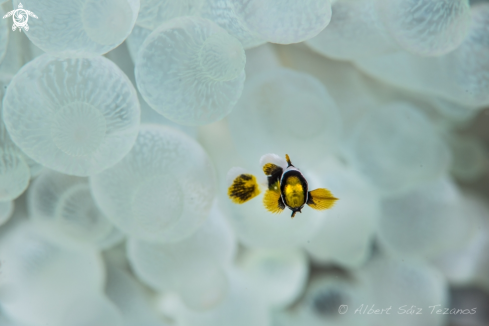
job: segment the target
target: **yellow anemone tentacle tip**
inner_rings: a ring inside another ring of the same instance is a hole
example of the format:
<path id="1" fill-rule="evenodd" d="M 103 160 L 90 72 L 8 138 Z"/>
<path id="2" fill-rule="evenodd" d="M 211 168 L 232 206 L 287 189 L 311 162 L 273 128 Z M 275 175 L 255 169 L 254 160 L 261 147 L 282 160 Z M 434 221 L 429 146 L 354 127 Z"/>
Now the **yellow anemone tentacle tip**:
<path id="1" fill-rule="evenodd" d="M 323 210 L 331 208 L 335 203 L 338 199 L 339 198 L 335 198 L 329 190 L 323 188 L 319 188 L 310 192 L 309 197 L 310 195 L 310 197 L 307 204 L 314 209 L 319 210 Z"/>
<path id="2" fill-rule="evenodd" d="M 252 199 L 260 194 L 260 188 L 257 181 L 256 177 L 250 174 L 241 174 L 235 178 L 232 184 L 228 189 L 228 196 L 234 203 L 238 204 L 242 204 Z"/>

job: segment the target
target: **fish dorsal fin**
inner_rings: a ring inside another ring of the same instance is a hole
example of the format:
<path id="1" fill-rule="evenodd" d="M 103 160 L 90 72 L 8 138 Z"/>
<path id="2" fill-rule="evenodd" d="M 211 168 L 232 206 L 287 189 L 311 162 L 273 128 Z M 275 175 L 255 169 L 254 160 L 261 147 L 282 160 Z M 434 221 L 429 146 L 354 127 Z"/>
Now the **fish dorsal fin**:
<path id="1" fill-rule="evenodd" d="M 294 165 L 292 164 L 290 158 L 288 154 L 286 154 L 285 157 L 288 164 L 288 168 L 289 167 Z"/>
<path id="2" fill-rule="evenodd" d="M 319 210 L 323 210 L 331 208 L 335 203 L 335 202 L 339 198 L 335 198 L 329 190 L 323 188 L 319 188 L 309 192 L 308 201 L 307 200 L 307 205 L 314 209 Z"/>

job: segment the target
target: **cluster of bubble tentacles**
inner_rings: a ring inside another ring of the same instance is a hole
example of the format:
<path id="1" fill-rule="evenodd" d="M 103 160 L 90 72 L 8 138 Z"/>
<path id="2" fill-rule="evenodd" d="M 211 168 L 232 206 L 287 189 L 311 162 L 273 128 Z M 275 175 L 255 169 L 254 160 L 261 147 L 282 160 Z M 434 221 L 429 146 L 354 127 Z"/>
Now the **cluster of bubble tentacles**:
<path id="1" fill-rule="evenodd" d="M 487 133 L 489 100 L 489 0 L 22 0 L 22 7 L 39 17 L 28 16 L 29 29 L 12 31 L 10 16 L 0 21 L 0 326 L 314 326 L 318 325 L 403 326 L 488 325 L 484 311 L 489 309 L 489 137 Z M 331 210 L 317 211 L 307 206 L 291 220 L 289 210 L 273 215 L 263 207 L 262 195 L 240 206 L 226 198 L 231 177 L 243 172 L 255 174 L 264 193 L 267 179 L 260 168 L 266 160 L 282 166 L 287 153 L 308 181 L 309 189 L 327 188 L 339 199 Z M 20 0 L 0 1 L 1 16 L 20 7 Z"/>

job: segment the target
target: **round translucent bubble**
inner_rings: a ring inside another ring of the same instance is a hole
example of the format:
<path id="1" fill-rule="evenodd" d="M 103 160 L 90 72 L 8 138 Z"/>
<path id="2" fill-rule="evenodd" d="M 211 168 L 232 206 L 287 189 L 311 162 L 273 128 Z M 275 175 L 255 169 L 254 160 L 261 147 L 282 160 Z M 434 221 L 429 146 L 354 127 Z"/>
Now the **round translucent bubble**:
<path id="1" fill-rule="evenodd" d="M 472 24 L 468 35 L 461 46 L 447 56 L 447 64 L 454 72 L 454 76 L 452 86 L 447 93 L 451 93 L 451 97 L 462 99 L 469 104 L 480 106 L 485 106 L 489 105 L 489 10 L 489 3 L 482 3 L 472 7 Z M 454 100 L 460 103 L 460 99 Z"/>
<path id="2" fill-rule="evenodd" d="M 14 205 L 13 201 L 0 201 L 0 226 L 5 223 L 9 219 L 12 214 L 14 209 Z"/>
<path id="3" fill-rule="evenodd" d="M 121 326 L 125 325 L 120 311 L 105 295 L 99 294 L 94 294 L 89 296 L 80 297 L 69 306 L 65 311 L 61 311 L 62 316 L 61 321 L 58 325 L 61 326 L 84 326 L 88 325 L 93 326 Z"/>
<path id="4" fill-rule="evenodd" d="M 0 201 L 7 201 L 12 200 L 18 197 L 27 189 L 31 175 L 30 174 L 30 170 L 23 156 L 12 141 L 8 133 L 2 120 L 0 118 Z"/>
<path id="5" fill-rule="evenodd" d="M 440 179 L 421 186 L 409 192 L 382 199 L 378 235 L 380 242 L 391 254 L 398 256 L 429 257 L 452 248 L 458 248 L 465 244 L 473 230 L 474 225 L 464 214 L 462 201 L 459 192 L 454 183 L 446 179 Z"/>
<path id="6" fill-rule="evenodd" d="M 433 95 L 463 105 L 482 107 L 489 105 L 489 35 L 487 31 L 489 27 L 489 3 L 476 4 L 471 8 L 472 22 L 468 35 L 457 49 L 444 56 L 432 58 L 425 58 L 402 51 L 356 61 L 356 65 L 366 73 L 387 83 L 401 88 L 428 95 Z"/>
<path id="7" fill-rule="evenodd" d="M 267 41 L 274 43 L 288 44 L 301 42 L 315 36 L 329 24 L 331 17 L 331 4 L 329 0 L 306 0 L 302 1 L 288 0 L 252 0 L 248 1 L 236 0 L 231 0 L 234 5 L 235 12 L 239 14 L 240 18 L 255 32 Z"/>
<path id="8" fill-rule="evenodd" d="M 481 280 L 481 284 L 487 285 L 487 250 L 489 243 L 489 230 L 486 222 L 489 215 L 489 207 L 485 198 L 469 193 L 465 193 L 463 197 L 466 209 L 464 216 L 470 220 L 473 219 L 478 227 L 468 241 L 465 246 L 451 250 L 436 257 L 432 260 L 438 270 L 442 272 L 451 285 L 462 285 L 473 284 Z"/>
<path id="9" fill-rule="evenodd" d="M 335 103 L 321 83 L 310 75 L 283 68 L 267 71 L 247 81 L 243 94 L 234 111 L 229 117 L 230 128 L 237 147 L 244 158 L 248 158 L 254 162 L 265 153 L 288 153 L 294 163 L 294 158 L 305 157 L 309 160 L 313 160 L 327 156 L 334 150 L 339 140 L 341 129 L 341 119 Z"/>
<path id="10" fill-rule="evenodd" d="M 308 241 L 317 233 L 327 214 L 323 211 L 317 211 L 305 206 L 302 213 L 298 214 L 291 220 L 291 210 L 285 209 L 281 214 L 273 214 L 266 210 L 262 202 L 263 198 L 261 195 L 241 205 L 234 204 L 227 198 L 224 199 L 229 213 L 227 217 L 241 242 L 248 247 L 285 248 L 294 248 L 302 246 Z M 309 182 L 311 189 L 315 189 L 311 185 L 315 178 L 310 174 L 305 173 L 306 180 Z"/>
<path id="11" fill-rule="evenodd" d="M 251 250 L 246 252 L 240 263 L 241 268 L 249 279 L 250 285 L 255 292 L 259 294 L 261 299 L 267 302 L 275 308 L 282 308 L 288 306 L 297 299 L 304 289 L 307 279 L 309 271 L 308 261 L 306 255 L 301 251 L 296 249 L 294 250 Z"/>
<path id="12" fill-rule="evenodd" d="M 353 171 L 345 168 L 329 169 L 322 177 L 323 183 L 339 200 L 329 212 L 318 233 L 309 241 L 304 246 L 314 261 L 324 264 L 333 262 L 348 268 L 357 268 L 364 264 L 370 255 L 373 239 L 377 229 L 378 220 L 380 213 L 380 201 L 378 196 L 364 180 Z"/>
<path id="13" fill-rule="evenodd" d="M 316 36 L 306 41 L 306 44 L 316 51 L 330 58 L 341 60 L 353 60 L 383 53 L 396 49 L 396 46 L 383 29 L 379 27 L 379 23 L 374 1 L 343 0 L 335 2 L 332 6 L 332 16 L 330 24 Z"/>
<path id="14" fill-rule="evenodd" d="M 297 304 L 296 309 L 291 310 L 286 316 L 290 325 L 298 326 L 301 325 L 316 326 L 327 325 L 338 326 L 347 325 L 358 326 L 367 324 L 371 317 L 367 315 L 355 314 L 354 310 L 367 302 L 371 304 L 371 297 L 367 287 L 362 283 L 355 280 L 351 280 L 341 275 L 335 274 L 324 274 L 313 277 L 300 301 Z M 347 305 L 349 307 L 347 312 L 343 314 L 338 313 L 343 305 Z"/>
<path id="15" fill-rule="evenodd" d="M 91 194 L 88 179 L 72 176 L 65 175 L 52 171 L 48 171 L 36 178 L 33 183 L 28 192 L 28 206 L 30 218 L 34 221 L 38 222 L 49 230 L 52 236 L 66 243 L 76 242 L 96 244 L 108 236 L 112 229 L 112 225 L 109 221 L 96 206 Z"/>
<path id="16" fill-rule="evenodd" d="M 123 317 L 125 326 L 139 326 L 143 325 L 160 326 L 166 325 L 160 321 L 151 306 L 144 289 L 129 273 L 122 269 L 109 265 L 107 268 L 107 274 L 106 293 L 109 299 L 116 305 Z"/>
<path id="17" fill-rule="evenodd" d="M 151 107 L 172 121 L 185 125 L 201 125 L 210 123 L 221 119 L 230 112 L 240 97 L 245 77 L 244 70 L 246 58 L 241 43 L 217 25 L 209 20 L 197 17 L 180 17 L 165 23 L 147 37 L 138 53 L 135 70 L 137 85 L 143 97 Z"/>
<path id="18" fill-rule="evenodd" d="M 241 18 L 235 8 L 233 0 L 204 0 L 204 3 L 199 13 L 204 18 L 211 20 L 223 28 L 230 34 L 238 39 L 242 44 L 245 49 L 251 48 L 257 46 L 266 42 L 266 41 L 250 28 Z"/>
<path id="19" fill-rule="evenodd" d="M 8 234 L 2 237 L 0 245 L 0 254 L 2 258 L 2 281 L 0 285 L 0 301 L 3 312 L 14 320 L 33 326 L 52 325 L 59 325 L 61 313 L 67 311 L 72 304 L 82 296 L 98 292 L 102 290 L 104 279 L 103 265 L 99 255 L 94 252 L 85 249 L 69 250 L 58 245 L 39 233 L 38 228 L 29 223 L 23 223 L 10 230 Z"/>
<path id="20" fill-rule="evenodd" d="M 1 117 L 0 118 L 0 201 L 9 201 L 14 199 L 21 195 L 27 188 L 29 183 L 29 179 L 32 177 L 29 164 L 33 161 L 22 153 L 17 146 L 13 143 L 9 134 Z M 8 74 L 1 73 L 0 78 L 0 100 L 4 98 L 5 91 L 10 83 L 12 76 Z"/>
<path id="21" fill-rule="evenodd" d="M 404 96 L 394 88 L 374 80 L 360 71 L 350 63 L 329 59 L 312 51 L 301 45 L 293 45 L 289 46 L 275 46 L 276 52 L 283 62 L 286 62 L 289 68 L 310 74 L 322 82 L 337 105 L 339 113 L 343 122 L 343 139 L 345 139 L 351 132 L 355 124 L 368 113 L 376 110 L 383 105 Z M 364 3 L 364 1 L 354 1 L 360 3 Z"/>
<path id="22" fill-rule="evenodd" d="M 409 51 L 419 55 L 430 56 L 437 56 L 445 54 L 453 50 L 459 46 L 467 34 L 470 24 L 470 7 L 467 0 L 444 0 L 440 1 L 426 0 L 377 0 L 377 8 L 381 19 L 389 32 L 398 43 L 404 48 Z"/>
<path id="23" fill-rule="evenodd" d="M 123 42 L 130 33 L 135 23 L 139 9 L 139 0 L 83 0 L 79 1 L 61 0 L 48 0 L 41 3 L 35 0 L 14 0 L 12 2 L 15 9 L 21 1 L 24 7 L 38 16 L 38 20 L 31 17 L 28 21 L 29 29 L 26 34 L 33 43 L 44 51 L 60 57 L 91 57 L 103 54 L 113 49 Z"/>
<path id="24" fill-rule="evenodd" d="M 221 121 L 199 128 L 199 141 L 208 153 L 212 160 L 216 169 L 216 173 L 218 176 L 218 185 L 219 189 L 218 194 L 220 203 L 224 203 L 229 200 L 227 193 L 228 188 L 231 183 L 227 182 L 227 174 L 231 168 L 239 166 L 246 166 L 240 157 L 232 140 L 227 120 L 221 120 Z M 261 173 L 255 159 L 254 164 L 257 169 L 256 173 Z"/>
<path id="25" fill-rule="evenodd" d="M 130 239 L 128 243 L 128 258 L 137 276 L 144 282 L 156 290 L 162 291 L 173 290 L 178 292 L 187 306 L 197 310 L 206 310 L 215 306 L 226 296 L 228 288 L 228 281 L 222 268 L 231 262 L 236 248 L 235 239 L 231 230 L 217 210 L 213 210 L 210 217 L 203 226 L 191 236 L 177 243 L 163 244 L 156 244 Z"/>
<path id="26" fill-rule="evenodd" d="M 67 174 L 85 176 L 99 172 L 114 164 L 127 154 L 133 145 L 138 131 L 140 110 L 136 92 L 129 80 L 116 65 L 109 60 L 102 57 L 87 59 L 74 59 L 58 60 L 46 54 L 25 65 L 13 79 L 5 95 L 3 115 L 6 127 L 15 143 L 26 154 L 38 162 L 54 170 Z"/>
<path id="27" fill-rule="evenodd" d="M 178 312 L 175 318 L 178 325 L 187 326 L 211 326 L 222 325 L 245 326 L 266 326 L 270 325 L 270 320 L 268 307 L 261 300 L 253 291 L 249 291 L 249 284 L 243 276 L 234 271 L 228 271 L 227 276 L 229 280 L 229 292 L 224 301 L 212 309 L 207 311 L 196 311 L 183 307 Z"/>
<path id="28" fill-rule="evenodd" d="M 176 17 L 185 16 L 192 16 L 197 14 L 202 5 L 204 0 L 141 0 L 140 8 L 136 24 L 145 28 L 153 30 L 164 22 Z"/>
<path id="29" fill-rule="evenodd" d="M 0 154 L 1 152 L 0 183 L 0 193 L 5 194 L 0 196 L 0 200 L 4 195 L 14 198 L 21 194 L 26 188 L 28 184 L 25 164 L 27 164 L 30 174 L 31 179 L 39 175 L 43 169 L 43 166 L 26 155 L 13 143 L 6 129 L 2 118 L 0 118 Z M 12 76 L 8 74 L 0 73 L 0 99 L 3 99 L 6 90 L 11 81 Z M 2 70 L 0 66 L 0 71 Z"/>
<path id="30" fill-rule="evenodd" d="M 433 180 L 442 175 L 447 171 L 450 159 L 450 154 L 447 146 L 436 132 L 427 117 L 415 107 L 406 103 L 394 103 L 368 115 L 359 123 L 350 140 L 349 157 L 352 164 L 366 179 L 380 191 L 386 193 L 396 192 L 411 188 L 423 182 Z"/>
<path id="31" fill-rule="evenodd" d="M 206 154 L 197 142 L 186 135 L 172 128 L 154 125 L 144 125 L 141 129 L 135 145 L 129 154 L 115 166 L 91 178 L 91 186 L 97 204 L 114 223 L 127 234 L 142 240 L 160 242 L 177 241 L 190 235 L 202 224 L 209 213 L 216 191 L 216 183 L 213 168 Z"/>
<path id="32" fill-rule="evenodd" d="M 428 326 L 439 326 L 444 325 L 446 315 L 433 313 L 431 306 L 440 305 L 437 309 L 449 307 L 448 285 L 444 277 L 436 270 L 425 262 L 405 259 L 390 259 L 377 257 L 368 264 L 361 272 L 361 278 L 371 287 L 373 296 L 369 302 L 379 308 L 385 308 L 392 307 L 390 314 L 374 315 L 377 320 L 372 324 L 381 325 L 392 325 L 409 326 L 413 325 Z M 414 314 L 405 312 L 414 305 Z M 417 314 L 421 308 L 421 313 Z"/>

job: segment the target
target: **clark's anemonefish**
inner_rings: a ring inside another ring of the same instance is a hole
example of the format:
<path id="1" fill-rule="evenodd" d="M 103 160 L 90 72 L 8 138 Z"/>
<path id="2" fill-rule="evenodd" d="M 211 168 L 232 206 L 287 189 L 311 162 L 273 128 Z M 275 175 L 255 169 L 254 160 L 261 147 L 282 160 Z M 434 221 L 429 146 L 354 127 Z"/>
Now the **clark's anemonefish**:
<path id="1" fill-rule="evenodd" d="M 263 203 L 266 209 L 273 213 L 281 213 L 287 206 L 292 212 L 292 219 L 297 212 L 301 212 L 302 209 L 306 204 L 316 210 L 323 210 L 331 208 L 338 199 L 333 196 L 329 190 L 321 188 L 309 191 L 307 181 L 301 172 L 292 164 L 288 155 L 286 155 L 286 166 L 279 163 L 281 159 L 274 154 L 267 154 L 261 158 L 263 170 L 268 180 L 268 188 L 265 193 L 263 199 Z M 252 199 L 260 194 L 260 188 L 255 176 L 247 173 L 242 173 L 234 178 L 231 185 L 228 190 L 228 195 L 233 202 L 238 204 L 242 204 Z M 275 161 L 273 162 L 265 162 L 269 160 Z"/>

